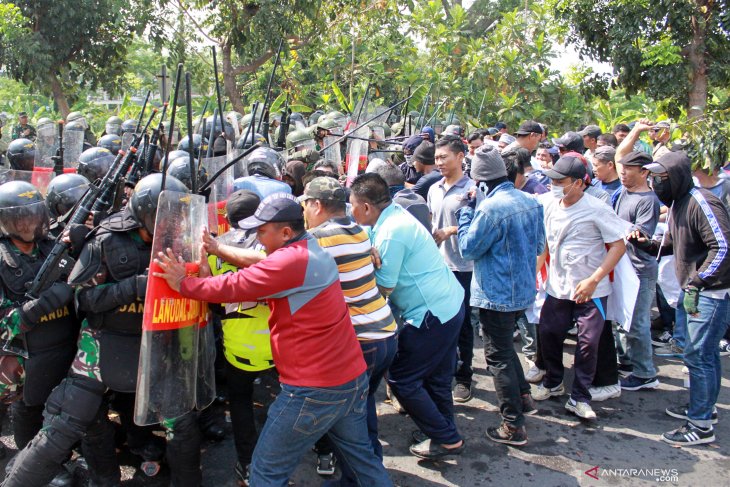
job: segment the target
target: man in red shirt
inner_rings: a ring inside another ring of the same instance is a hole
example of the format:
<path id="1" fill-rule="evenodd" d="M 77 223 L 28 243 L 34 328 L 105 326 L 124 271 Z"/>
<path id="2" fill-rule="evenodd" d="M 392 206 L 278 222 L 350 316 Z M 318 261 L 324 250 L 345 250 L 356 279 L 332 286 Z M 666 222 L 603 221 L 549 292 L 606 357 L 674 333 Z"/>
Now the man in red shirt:
<path id="1" fill-rule="evenodd" d="M 305 231 L 302 208 L 291 194 L 275 193 L 264 199 L 253 216 L 239 222 L 241 229 L 257 228 L 258 239 L 267 251 L 268 258 L 239 272 L 210 277 L 205 256 L 201 260 L 201 278 L 186 277 L 184 265 L 168 250 L 167 255 L 160 253 L 158 262 L 164 272 L 155 274 L 184 296 L 212 302 L 234 302 L 267 299 L 271 312 L 269 321 L 273 357 L 280 376 L 281 392 L 269 409 L 268 418 L 253 454 L 250 482 L 253 486 L 286 486 L 301 457 L 326 431 L 362 485 L 391 486 L 391 482 L 381 460 L 377 458 L 370 443 L 366 425 L 366 406 L 368 383 L 365 364 L 340 286 L 338 270 L 333 258 L 320 247 L 312 236 Z"/>

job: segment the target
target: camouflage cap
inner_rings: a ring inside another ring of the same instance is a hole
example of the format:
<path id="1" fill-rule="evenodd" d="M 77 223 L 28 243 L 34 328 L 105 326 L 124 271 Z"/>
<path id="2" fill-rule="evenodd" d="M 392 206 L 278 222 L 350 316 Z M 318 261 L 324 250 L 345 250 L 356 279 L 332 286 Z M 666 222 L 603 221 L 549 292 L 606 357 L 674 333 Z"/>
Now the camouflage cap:
<path id="1" fill-rule="evenodd" d="M 345 202 L 346 198 L 345 190 L 336 179 L 329 177 L 318 177 L 311 180 L 307 185 L 302 196 L 300 197 L 300 201 L 305 201 L 309 199 L 314 199 L 338 201 Z"/>

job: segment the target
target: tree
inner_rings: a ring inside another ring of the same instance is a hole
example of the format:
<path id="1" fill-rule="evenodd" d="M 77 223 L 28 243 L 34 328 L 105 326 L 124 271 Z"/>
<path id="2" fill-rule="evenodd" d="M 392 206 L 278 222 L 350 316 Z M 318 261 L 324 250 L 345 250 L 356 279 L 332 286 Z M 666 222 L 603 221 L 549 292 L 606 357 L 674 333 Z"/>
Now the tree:
<path id="1" fill-rule="evenodd" d="M 102 87 L 111 92 L 117 91 L 125 67 L 123 62 L 129 39 L 143 29 L 148 11 L 144 5 L 148 2 L 132 3 L 120 0 L 58 0 L 51 2 L 17 1 L 14 9 L 3 3 L 0 24 L 11 22 L 19 28 L 10 32 L 6 29 L 0 30 L 0 63 L 11 77 L 44 93 L 51 93 L 63 117 L 68 114 L 70 103 L 83 87 L 94 89 Z"/>
<path id="2" fill-rule="evenodd" d="M 605 0 L 552 0 L 555 14 L 559 22 L 567 22 L 570 27 L 569 39 L 581 46 L 581 54 L 612 64 L 616 75 L 615 85 L 626 89 L 628 96 L 643 90 L 652 98 L 664 101 L 667 110 L 677 117 L 685 108 L 689 117 L 697 117 L 703 114 L 707 106 L 709 88 L 726 86 L 730 80 L 730 33 L 728 29 L 730 12 L 727 0 L 665 0 L 643 1 Z"/>

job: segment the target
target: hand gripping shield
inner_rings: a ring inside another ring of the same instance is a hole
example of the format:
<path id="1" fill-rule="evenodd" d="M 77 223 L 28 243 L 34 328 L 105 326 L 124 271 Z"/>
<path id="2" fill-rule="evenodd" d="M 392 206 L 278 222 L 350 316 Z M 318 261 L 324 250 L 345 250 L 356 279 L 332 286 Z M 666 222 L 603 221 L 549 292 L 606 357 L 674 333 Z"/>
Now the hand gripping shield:
<path id="1" fill-rule="evenodd" d="M 215 395 L 213 363 L 215 352 L 212 326 L 207 326 L 208 316 L 207 303 L 198 300 L 183 298 L 180 294 L 172 290 L 163 279 L 152 276 L 160 270 L 152 261 L 150 269 L 145 300 L 134 419 L 137 425 L 147 425 L 179 417 L 194 409 L 202 409 L 211 403 Z M 170 247 L 176 255 L 182 255 L 190 275 L 197 275 L 197 264 L 202 241 L 202 230 L 207 224 L 207 210 L 204 196 L 165 190 L 160 194 L 152 248 L 153 256 Z"/>

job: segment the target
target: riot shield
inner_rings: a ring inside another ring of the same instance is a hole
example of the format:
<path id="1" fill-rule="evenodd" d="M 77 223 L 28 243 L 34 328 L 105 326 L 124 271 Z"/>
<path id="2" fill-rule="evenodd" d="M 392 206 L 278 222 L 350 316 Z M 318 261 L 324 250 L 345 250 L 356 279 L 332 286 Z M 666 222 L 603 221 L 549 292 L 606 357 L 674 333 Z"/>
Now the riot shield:
<path id="1" fill-rule="evenodd" d="M 12 181 L 24 181 L 33 184 L 45 198 L 47 191 L 48 185 L 55 175 L 52 171 L 40 171 L 36 170 L 32 171 L 25 171 L 9 169 L 0 169 L 0 184 Z"/>
<path id="2" fill-rule="evenodd" d="M 83 151 L 84 137 L 84 131 L 78 130 L 64 130 L 63 135 L 63 145 L 64 151 L 63 160 L 64 168 L 77 168 L 79 163 L 79 157 Z"/>
<path id="3" fill-rule="evenodd" d="M 233 172 L 233 176 L 234 180 L 248 175 L 247 166 L 244 158 L 232 166 Z M 238 157 L 245 151 L 242 149 L 233 148 L 232 150 L 228 152 L 227 157 L 228 162 L 229 162 Z"/>
<path id="4" fill-rule="evenodd" d="M 201 405 L 209 404 L 215 396 L 214 386 L 208 379 L 213 371 L 202 371 L 203 367 L 209 367 L 213 360 L 206 354 L 215 354 L 214 348 L 200 349 L 201 345 L 208 347 L 207 304 L 201 301 L 184 298 L 170 288 L 164 280 L 152 275 L 160 269 L 152 261 L 150 265 L 144 311 L 134 418 L 137 425 L 148 425 L 181 416 Z M 201 230 L 207 223 L 207 211 L 204 196 L 163 190 L 159 199 L 152 249 L 153 255 L 169 247 L 184 259 L 190 275 L 196 274 L 201 243 Z"/>
<path id="5" fill-rule="evenodd" d="M 347 181 L 346 185 L 349 187 L 358 174 L 365 171 L 368 161 L 368 142 L 362 139 L 367 138 L 369 134 L 369 128 L 365 126 L 350 134 L 357 138 L 350 138 L 348 144 L 348 151 L 346 157 L 346 167 Z"/>
<path id="6" fill-rule="evenodd" d="M 234 172 L 233 167 L 229 167 L 214 181 L 210 187 L 211 191 L 208 201 L 208 217 L 209 231 L 216 235 L 222 235 L 230 229 L 225 210 L 227 198 L 233 190 Z M 227 156 L 218 156 L 216 157 L 203 159 L 202 162 L 207 171 L 210 178 L 227 164 L 228 160 Z"/>
<path id="7" fill-rule="evenodd" d="M 121 149 L 126 152 L 129 148 L 134 140 L 135 136 L 136 136 L 134 133 L 130 132 L 125 132 L 122 136 L 122 142 Z M 172 145 L 170 146 L 174 148 L 176 145 Z"/>
<path id="8" fill-rule="evenodd" d="M 34 167 L 39 168 L 43 167 L 48 168 L 54 168 L 54 163 L 51 158 L 56 155 L 58 147 L 56 124 L 49 124 L 39 127 L 35 143 L 35 152 Z"/>
<path id="9" fill-rule="evenodd" d="M 324 152 L 324 159 L 327 161 L 337 165 L 339 174 L 343 174 L 342 162 L 341 145 L 340 141 L 333 144 L 333 142 L 340 138 L 336 136 L 324 136 L 324 148 L 332 144 L 331 146 L 327 148 Z"/>

